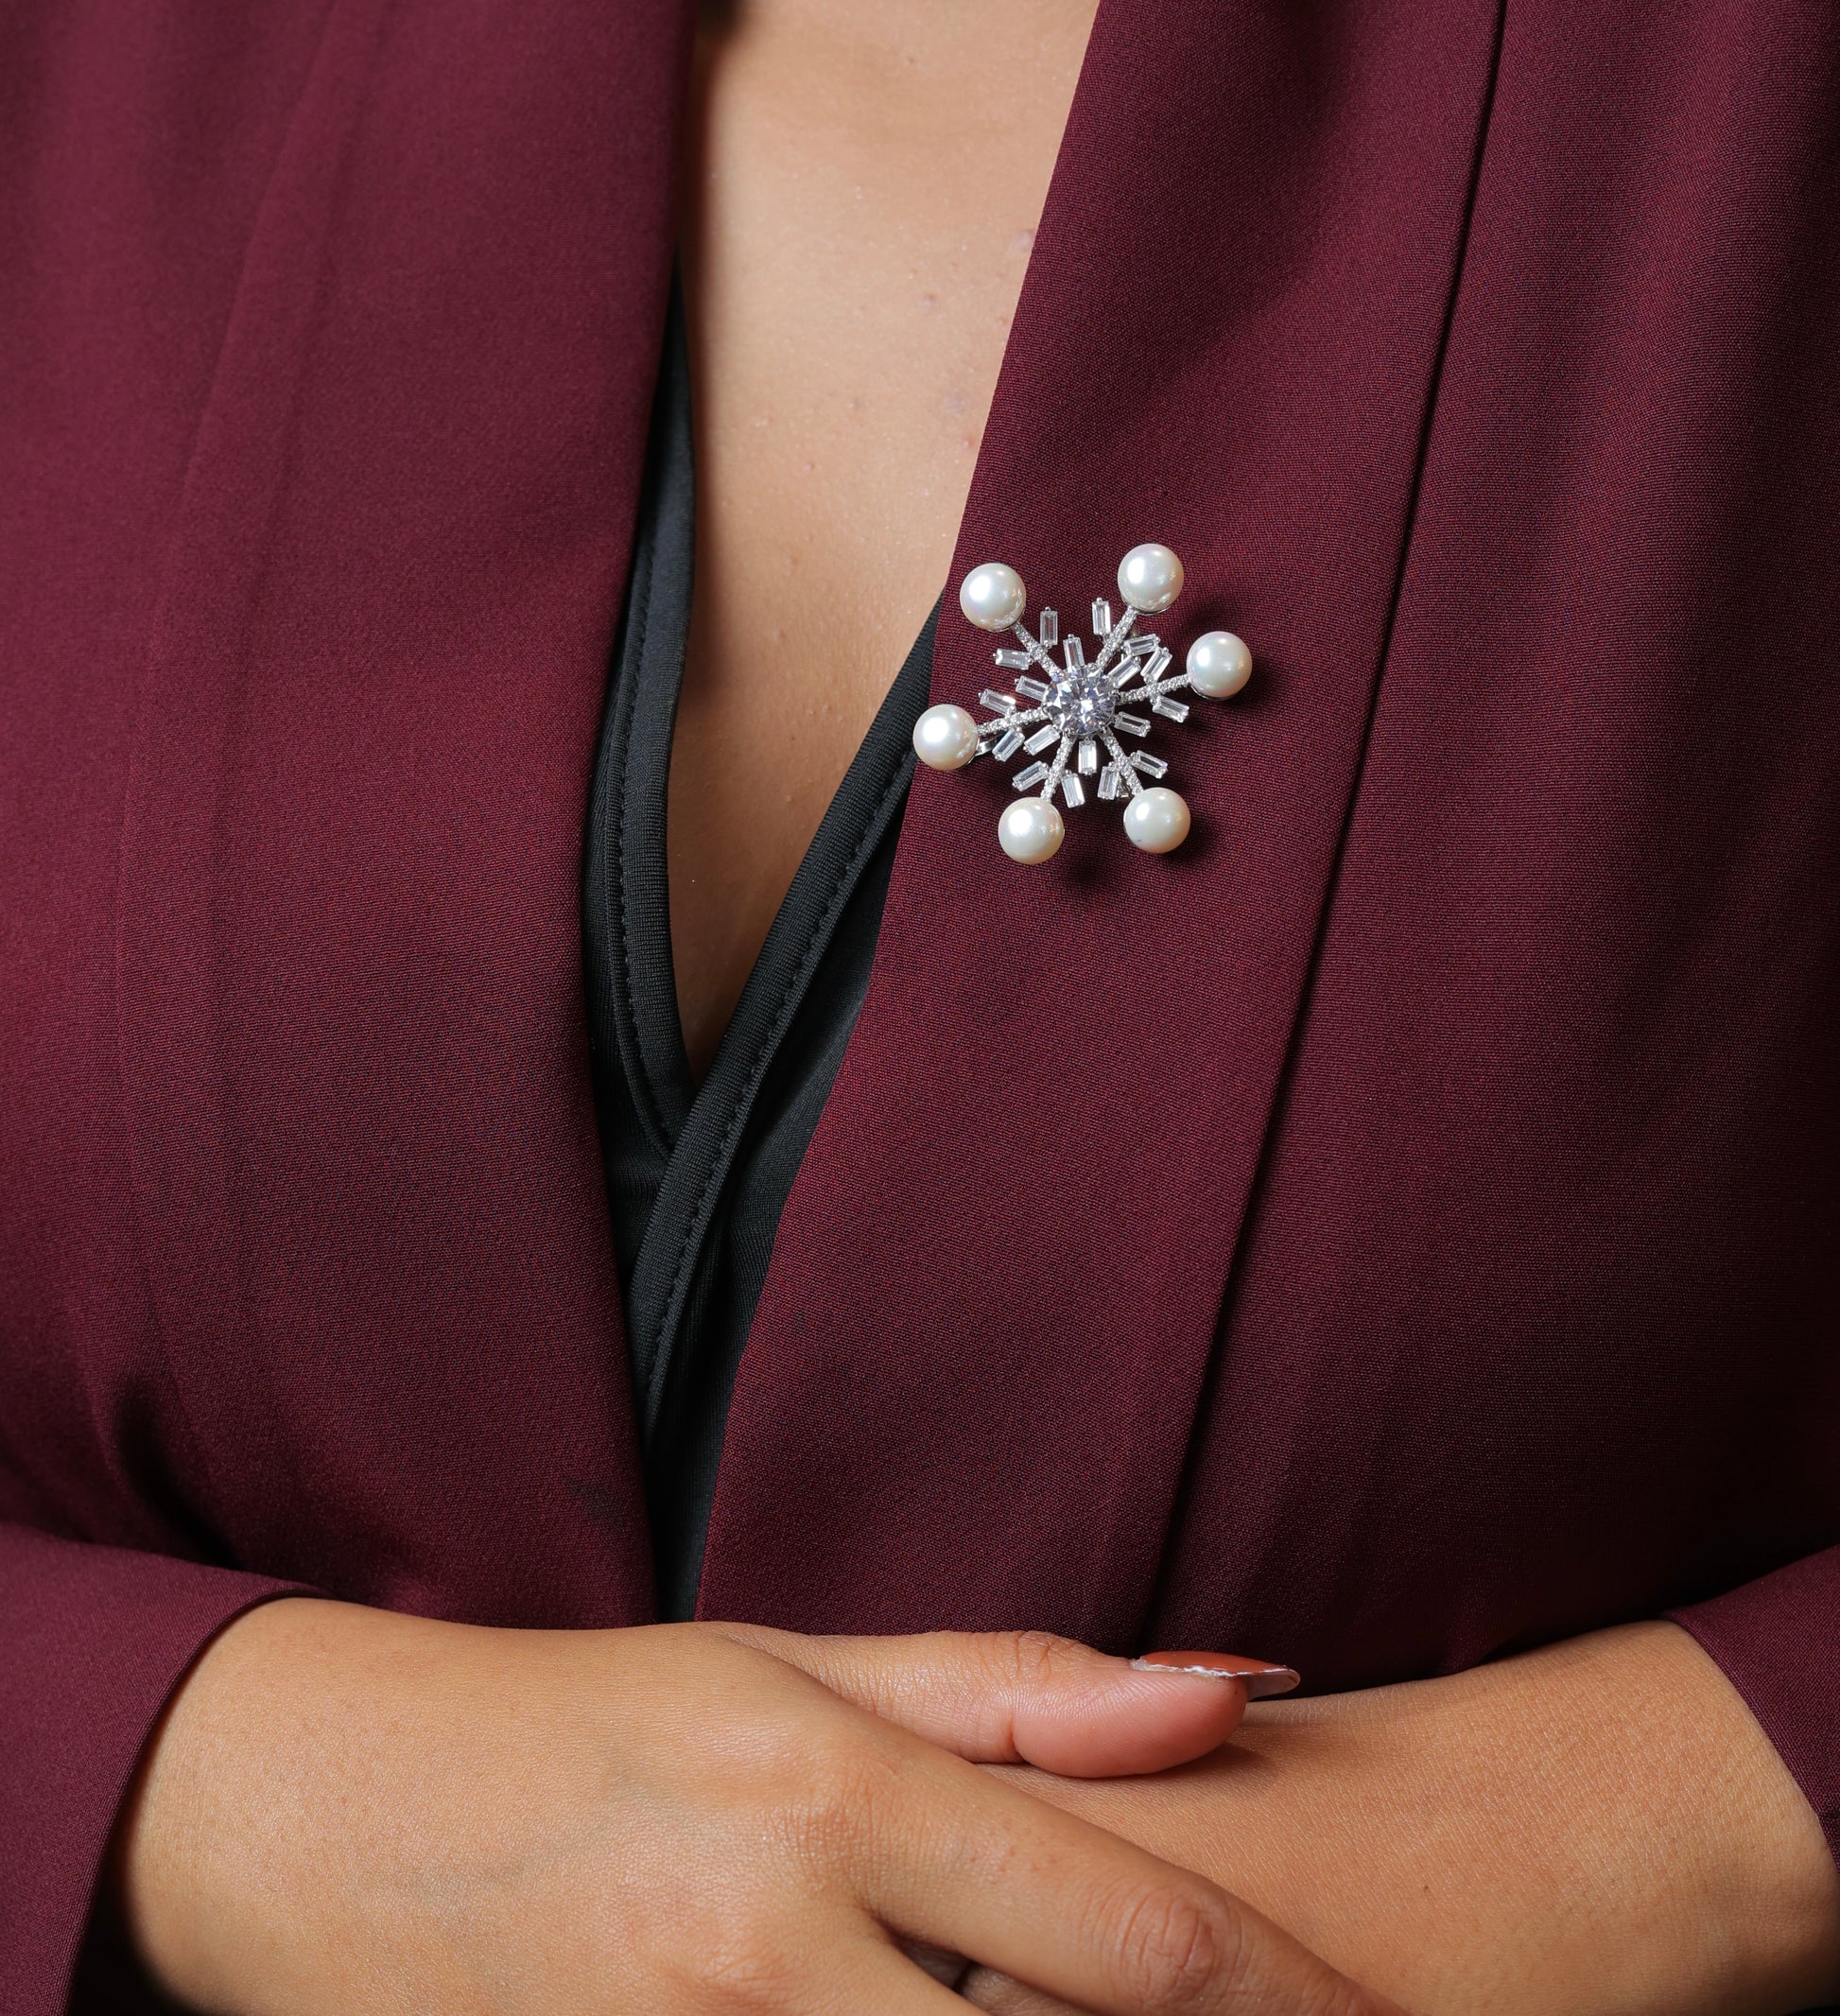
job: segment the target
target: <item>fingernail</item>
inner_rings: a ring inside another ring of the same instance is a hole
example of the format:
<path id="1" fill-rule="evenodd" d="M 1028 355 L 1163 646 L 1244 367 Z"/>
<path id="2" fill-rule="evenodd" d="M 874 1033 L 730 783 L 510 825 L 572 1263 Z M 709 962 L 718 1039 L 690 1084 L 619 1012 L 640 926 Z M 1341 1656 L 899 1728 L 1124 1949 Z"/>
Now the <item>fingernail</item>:
<path id="1" fill-rule="evenodd" d="M 1172 1672 L 1241 1680 L 1246 1686 L 1248 1698 L 1256 1699 L 1289 1693 L 1299 1685 L 1300 1674 L 1287 1666 L 1233 1655 L 1203 1651 L 1155 1651 L 1130 1661 L 1135 1670 L 1149 1672 Z"/>

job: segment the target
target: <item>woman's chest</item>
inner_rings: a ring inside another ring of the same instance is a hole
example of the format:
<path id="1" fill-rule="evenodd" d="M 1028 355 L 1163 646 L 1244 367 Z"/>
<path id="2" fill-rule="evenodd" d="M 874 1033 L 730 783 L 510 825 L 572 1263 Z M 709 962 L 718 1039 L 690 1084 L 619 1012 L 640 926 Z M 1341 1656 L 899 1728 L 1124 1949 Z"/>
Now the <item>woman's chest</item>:
<path id="1" fill-rule="evenodd" d="M 744 9 L 734 26 L 699 41 L 686 137 L 683 257 L 694 358 L 698 527 L 694 616 L 675 741 L 671 792 L 671 903 L 680 994 L 692 1059 L 705 1064 L 783 895 L 887 687 L 942 588 L 1085 40 L 1089 0 L 1038 0 L 1009 14 L 970 9 L 842 9 L 792 2 Z"/>

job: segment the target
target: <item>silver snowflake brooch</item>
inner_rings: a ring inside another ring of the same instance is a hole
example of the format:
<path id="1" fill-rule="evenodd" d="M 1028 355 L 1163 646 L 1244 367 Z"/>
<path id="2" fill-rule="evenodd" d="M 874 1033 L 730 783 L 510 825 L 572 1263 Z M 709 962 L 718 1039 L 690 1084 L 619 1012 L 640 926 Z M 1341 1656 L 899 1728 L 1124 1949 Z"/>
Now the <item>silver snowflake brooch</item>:
<path id="1" fill-rule="evenodd" d="M 1030 865 L 1047 860 L 1059 849 L 1065 830 L 1056 792 L 1071 809 L 1085 803 L 1088 778 L 1103 802 L 1127 798 L 1122 821 L 1131 843 L 1152 854 L 1169 853 L 1188 838 L 1189 808 L 1178 792 L 1160 784 L 1168 764 L 1144 749 L 1126 751 L 1119 737 L 1147 738 L 1154 723 L 1125 705 L 1145 703 L 1152 713 L 1180 723 L 1189 711 L 1179 691 L 1221 700 L 1241 692 L 1251 673 L 1251 653 L 1238 635 L 1217 630 L 1190 644 L 1183 674 L 1166 677 L 1173 656 L 1154 634 L 1136 632 L 1138 617 L 1167 611 L 1182 591 L 1185 570 L 1174 553 L 1158 543 L 1134 547 L 1119 566 L 1118 582 L 1126 607 L 1115 622 L 1107 600 L 1094 600 L 1091 615 L 1096 655 L 1089 661 L 1078 632 L 1061 639 L 1057 612 L 1043 608 L 1033 635 L 1021 619 L 1028 605 L 1024 584 L 1016 570 L 996 562 L 973 568 L 960 588 L 961 610 L 971 623 L 990 633 L 1010 632 L 1020 648 L 998 647 L 994 662 L 1012 676 L 1015 693 L 983 690 L 980 703 L 993 717 L 981 722 L 960 705 L 935 704 L 920 716 L 912 737 L 918 757 L 933 769 L 956 770 L 987 754 L 1005 763 L 1021 750 L 1035 758 L 1011 779 L 1024 797 L 1007 806 L 998 822 L 998 842 L 1011 859 Z"/>

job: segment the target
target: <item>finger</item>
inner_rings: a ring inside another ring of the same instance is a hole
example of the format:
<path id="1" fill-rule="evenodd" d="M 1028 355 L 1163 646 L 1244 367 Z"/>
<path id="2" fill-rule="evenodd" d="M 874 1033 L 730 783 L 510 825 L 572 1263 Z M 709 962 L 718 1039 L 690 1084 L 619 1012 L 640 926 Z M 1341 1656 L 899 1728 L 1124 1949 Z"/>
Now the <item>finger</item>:
<path id="1" fill-rule="evenodd" d="M 917 1955 L 904 1952 L 876 1928 L 864 1927 L 867 1936 L 842 1940 L 826 1956 L 818 1981 L 799 1983 L 797 1993 L 777 2005 L 807 2016 L 966 2016 L 965 2004 L 934 1968 L 922 1965 Z M 965 1973 L 964 1962 L 952 1960 L 953 1979 Z"/>
<path id="2" fill-rule="evenodd" d="M 815 1638 L 727 1624 L 720 1630 L 793 1664 L 850 1700 L 974 1763 L 1027 1763 L 1065 1777 L 1115 1777 L 1156 1772 L 1212 1752 L 1240 1724 L 1249 1694 L 1275 1692 L 1297 1682 L 1292 1670 L 1261 1660 L 1200 1653 L 1156 1654 L 1135 1663 L 1046 1633 L 932 1633 L 914 1636 Z"/>
<path id="3" fill-rule="evenodd" d="M 961 2000 L 990 2016 L 1077 2016 L 1071 2006 L 1011 1977 L 981 1966 L 964 1974 L 956 1990 Z M 1374 2016 L 1405 2016 L 1394 2006 L 1378 1997 L 1371 1997 L 1367 2007 Z"/>
<path id="4" fill-rule="evenodd" d="M 769 1927 L 771 1941 L 755 1950 L 742 1945 L 715 1956 L 705 1975 L 709 2007 L 792 2011 L 807 2016 L 965 2016 L 965 2005 L 947 1982 L 894 1943 L 881 1927 L 860 1917 L 821 1920 L 803 1939 L 787 1939 L 783 1923 Z M 953 1980 L 965 1973 L 965 1962 L 952 1961 Z"/>
<path id="5" fill-rule="evenodd" d="M 899 1951 L 931 1978 L 946 1988 L 958 1990 L 963 1981 L 972 1970 L 972 1964 L 954 1953 L 916 1940 L 899 1941 Z"/>
<path id="6" fill-rule="evenodd" d="M 867 1908 L 902 1936 L 949 1949 L 1062 2002 L 1106 2016 L 1225 2016 L 1254 2007 L 1276 2016 L 1385 2016 L 1389 2007 L 1328 1967 L 1275 1924 L 1200 1877 L 943 1755 L 917 1767 L 911 1757 L 880 1785 L 861 1780 L 859 1823 L 867 1833 L 854 1865 L 867 1872 L 860 1894 Z"/>
<path id="7" fill-rule="evenodd" d="M 957 1991 L 961 1999 L 992 2016 L 1064 2016 L 1069 2006 L 1009 1976 L 982 1967 L 973 1969 L 962 1979 Z"/>

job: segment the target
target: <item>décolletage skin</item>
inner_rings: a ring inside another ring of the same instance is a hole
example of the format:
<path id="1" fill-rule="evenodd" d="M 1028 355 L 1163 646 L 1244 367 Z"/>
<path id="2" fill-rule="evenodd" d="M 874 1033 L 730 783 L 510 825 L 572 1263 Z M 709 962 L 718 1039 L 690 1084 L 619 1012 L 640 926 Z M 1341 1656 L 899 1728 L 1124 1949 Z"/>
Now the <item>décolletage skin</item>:
<path id="1" fill-rule="evenodd" d="M 559 5 L 486 50 L 466 25 L 356 8 L 252 17 L 209 61 L 60 13 L 15 72 L 68 120 L 45 157 L 90 204 L 109 195 L 100 250 L 33 212 L 15 297 L 79 344 L 21 343 L 29 467 L 55 473 L 35 571 L 8 586 L 29 1011 L 10 1006 L 4 1521 L 8 1813 L 48 1844 L 0 1920 L 31 2016 L 61 2006 L 95 1866 L 130 1776 L 105 1893 L 141 1964 L 194 2006 L 314 2016 L 374 2002 L 429 2009 L 949 2009 L 906 1955 L 993 2010 L 1780 2016 L 1840 1992 L 1821 1679 L 1837 1533 L 1808 1225 L 1821 1225 L 1824 1051 L 1805 1037 L 1830 992 L 1820 682 L 1778 546 L 1814 577 L 1826 492 L 1710 476 L 1763 431 L 1759 372 L 1809 467 L 1834 461 L 1824 331 L 1818 64 L 1741 9 L 1707 7 L 1666 43 L 1693 74 L 1619 78 L 1600 30 L 1580 124 L 1603 141 L 1609 194 L 1574 227 L 1548 115 L 1598 19 L 1327 8 L 1307 28 L 1251 10 L 761 1 L 706 27 L 695 69 L 684 259 L 699 369 L 700 587 L 672 785 L 672 910 L 692 1054 L 706 1058 L 783 888 L 931 597 L 995 532 L 999 496 L 1030 582 L 1166 533 L 1184 556 L 1201 624 L 1242 630 L 1260 658 L 1259 707 L 1196 765 L 1197 833 L 1171 861 L 1013 869 L 922 778 L 884 948 L 827 1127 L 785 1222 L 724 1453 L 704 1608 L 799 1628 L 653 1626 L 590 1110 L 582 1122 L 574 850 L 675 226 L 662 189 L 677 70 L 651 14 Z M 1253 1709 L 1206 1677 L 1137 1674 L 1022 1623 L 1132 1649 L 1271 1618 L 1318 1697 Z M 1276 165 L 1226 268 L 1192 169 L 1196 113 L 1248 78 L 1237 117 L 1300 108 L 1236 155 Z M 1670 556 L 1727 525 L 1697 578 L 1767 625 L 1739 713 Z M 1639 237 L 1659 200 L 1616 149 L 1630 107 L 1683 108 L 1635 152 L 1730 230 Z M 1056 233 L 1042 209 L 1088 32 L 1100 52 L 1080 161 Z M 1567 372 L 1626 368 L 1581 418 L 1513 341 L 1570 330 Z M 1139 1032 L 1172 1033 L 1129 1102 L 1136 1137 L 1094 1098 Z M 983 1131 L 948 1069 L 999 1057 L 1015 1110 Z M 1517 287 L 1514 256 L 1545 232 L 1606 263 Z M 1022 1228 L 973 1296 L 973 1241 Z M 1657 327 L 1718 333 L 1683 374 Z M 1779 287 L 1742 263 L 1780 225 Z M 1215 448 L 1223 408 L 1251 447 L 1230 471 Z M 170 201 L 186 228 L 145 232 L 135 203 Z"/>
<path id="2" fill-rule="evenodd" d="M 1000 8 L 745 0 L 709 9 L 694 75 L 683 246 L 695 368 L 699 518 L 695 612 L 673 753 L 669 837 L 673 939 L 686 1043 L 697 1069 L 706 1064 L 790 880 L 888 685 L 946 580 L 972 469 L 1090 25 L 1093 0 L 1031 0 Z"/>

